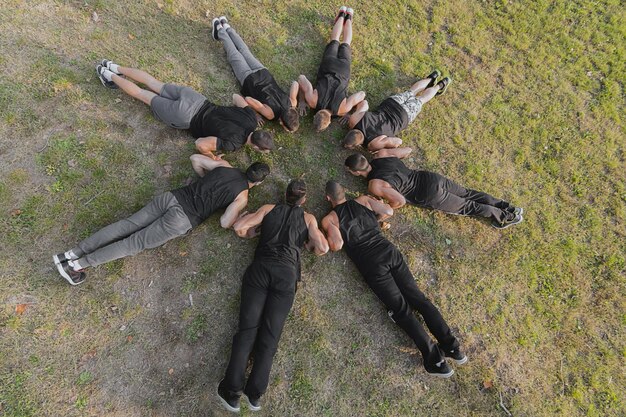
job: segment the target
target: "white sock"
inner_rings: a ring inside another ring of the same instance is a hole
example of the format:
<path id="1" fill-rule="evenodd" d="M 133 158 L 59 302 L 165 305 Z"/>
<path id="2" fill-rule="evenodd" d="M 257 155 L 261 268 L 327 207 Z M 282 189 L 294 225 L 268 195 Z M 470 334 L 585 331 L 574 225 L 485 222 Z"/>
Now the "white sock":
<path id="1" fill-rule="evenodd" d="M 220 25 L 222 26 L 224 30 L 226 30 L 231 27 L 228 23 L 224 23 Z"/>
<path id="2" fill-rule="evenodd" d="M 110 62 L 108 66 L 108 69 L 114 73 L 118 75 L 120 75 L 119 69 L 119 65 L 114 63 Z"/>
<path id="3" fill-rule="evenodd" d="M 70 260 L 72 261 L 68 261 L 69 266 L 75 271 L 79 271 L 82 269 L 83 269 L 79 264 L 78 260 Z"/>
<path id="4" fill-rule="evenodd" d="M 78 256 L 74 254 L 75 253 L 71 250 L 68 251 L 64 253 L 64 254 L 67 259 L 74 260 L 78 259 Z"/>
<path id="5" fill-rule="evenodd" d="M 105 68 L 104 68 L 102 72 L 102 76 L 108 81 L 112 81 L 112 75 L 114 75 L 115 74 L 111 71 Z"/>

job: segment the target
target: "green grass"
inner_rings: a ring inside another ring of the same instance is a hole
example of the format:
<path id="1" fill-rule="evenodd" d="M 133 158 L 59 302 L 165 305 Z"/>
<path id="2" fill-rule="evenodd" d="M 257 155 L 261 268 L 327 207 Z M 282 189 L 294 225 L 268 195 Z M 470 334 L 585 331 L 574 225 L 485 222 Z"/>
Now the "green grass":
<path id="1" fill-rule="evenodd" d="M 454 78 L 447 94 L 428 103 L 414 124 L 400 136 L 416 150 L 408 165 L 440 172 L 465 185 L 511 200 L 527 209 L 524 224 L 499 233 L 480 221 L 411 208 L 399 209 L 388 237 L 402 249 L 421 288 L 440 308 L 471 358 L 450 382 L 426 377 L 411 341 L 396 328 L 343 253 L 303 258 L 303 277 L 277 353 L 262 415 L 353 416 L 502 416 L 501 401 L 513 415 L 614 416 L 625 415 L 624 376 L 626 309 L 626 192 L 624 103 L 626 14 L 619 1 L 365 2 L 356 4 L 351 90 L 365 90 L 371 107 L 437 67 Z M 161 126 L 143 104 L 101 86 L 93 71 L 94 62 L 104 57 L 147 70 L 161 80 L 189 85 L 222 105 L 239 89 L 219 44 L 209 39 L 209 16 L 225 14 L 283 87 L 302 73 L 313 79 L 338 4 L 326 1 L 181 1 L 151 2 L 3 2 L 0 6 L 0 159 L 0 289 L 4 302 L 0 311 L 0 416 L 221 415 L 211 393 L 224 371 L 237 321 L 241 277 L 256 245 L 220 228 L 216 215 L 192 233 L 157 249 L 94 269 L 84 285 L 70 289 L 52 268 L 50 255 L 71 246 L 94 231 L 139 209 L 155 194 L 182 185 L 192 173 L 188 159 L 194 148 L 188 134 Z M 332 177 L 346 185 L 354 196 L 365 191 L 365 184 L 341 168 L 347 153 L 338 146 L 345 131 L 334 125 L 324 134 L 314 134 L 310 114 L 293 136 L 270 123 L 280 150 L 264 156 L 248 149 L 226 156 L 237 167 L 260 159 L 271 165 L 274 174 L 251 194 L 249 210 L 279 199 L 289 179 L 304 176 L 310 188 L 307 208 L 319 218 L 329 209 L 322 196 L 324 183 Z M 15 304 L 31 302 L 22 316 L 15 313 Z"/>

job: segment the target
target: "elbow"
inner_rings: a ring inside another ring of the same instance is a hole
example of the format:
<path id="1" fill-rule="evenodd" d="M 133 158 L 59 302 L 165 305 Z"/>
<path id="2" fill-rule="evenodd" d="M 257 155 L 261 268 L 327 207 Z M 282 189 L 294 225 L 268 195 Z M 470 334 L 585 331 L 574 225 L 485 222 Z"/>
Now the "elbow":
<path id="1" fill-rule="evenodd" d="M 225 229 L 228 229 L 232 227 L 233 225 L 233 223 L 223 216 L 220 219 L 220 226 Z"/>
<path id="2" fill-rule="evenodd" d="M 385 210 L 384 214 L 388 217 L 389 217 L 393 216 L 394 212 L 393 208 L 390 207 L 386 210 Z"/>
<path id="3" fill-rule="evenodd" d="M 316 249 L 315 253 L 317 256 L 321 256 L 327 254 L 329 250 L 329 246 L 328 244 L 325 244 L 321 245 Z"/>
<path id="4" fill-rule="evenodd" d="M 337 242 L 329 242 L 329 247 L 330 251 L 335 252 L 337 252 L 341 250 L 343 245 L 343 241 L 339 241 Z"/>

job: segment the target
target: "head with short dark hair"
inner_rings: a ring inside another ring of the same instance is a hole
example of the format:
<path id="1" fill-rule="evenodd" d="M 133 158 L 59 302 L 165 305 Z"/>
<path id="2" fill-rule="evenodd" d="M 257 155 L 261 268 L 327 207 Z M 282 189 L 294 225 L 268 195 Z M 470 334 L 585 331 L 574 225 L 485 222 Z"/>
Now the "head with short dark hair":
<path id="1" fill-rule="evenodd" d="M 330 201 L 334 203 L 345 199 L 345 190 L 343 186 L 337 182 L 333 181 L 327 181 L 325 189 L 326 198 Z"/>
<path id="2" fill-rule="evenodd" d="M 286 196 L 286 204 L 293 206 L 299 206 L 305 203 L 306 197 L 306 183 L 302 180 L 293 180 L 287 185 Z"/>
<path id="3" fill-rule="evenodd" d="M 360 145 L 364 143 L 364 134 L 360 130 L 356 129 L 352 129 L 347 133 L 342 142 L 342 145 L 347 149 L 353 149 Z"/>
<path id="4" fill-rule="evenodd" d="M 250 183 L 257 184 L 263 181 L 270 173 L 270 168 L 267 164 L 259 162 L 254 162 L 256 163 L 251 164 L 246 171 L 247 178 Z"/>
<path id="5" fill-rule="evenodd" d="M 324 131 L 329 126 L 331 122 L 332 114 L 328 109 L 322 109 L 317 112 L 314 116 L 313 121 L 313 125 L 316 131 L 319 132 Z"/>
<path id="6" fill-rule="evenodd" d="M 299 115 L 297 110 L 293 106 L 286 111 L 284 111 L 280 118 L 281 123 L 286 130 L 293 133 L 298 130 L 299 126 Z"/>
<path id="7" fill-rule="evenodd" d="M 357 175 L 361 172 L 365 171 L 369 167 L 369 163 L 367 159 L 361 154 L 355 153 L 346 158 L 345 162 L 345 166 L 350 170 L 352 174 Z"/>
<path id="8" fill-rule="evenodd" d="M 273 150 L 274 148 L 273 134 L 265 130 L 258 130 L 253 132 L 251 138 L 251 142 L 254 148 L 259 151 L 263 152 Z"/>

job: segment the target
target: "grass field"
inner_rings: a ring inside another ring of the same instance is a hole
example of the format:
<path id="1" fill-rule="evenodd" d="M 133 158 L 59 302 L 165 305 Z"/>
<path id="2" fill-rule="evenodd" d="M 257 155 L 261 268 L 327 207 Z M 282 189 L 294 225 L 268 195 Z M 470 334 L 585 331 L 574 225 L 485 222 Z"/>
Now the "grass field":
<path id="1" fill-rule="evenodd" d="M 303 280 L 281 341 L 261 416 L 618 416 L 626 415 L 626 287 L 626 175 L 625 148 L 626 12 L 620 0 L 580 1 L 364 1 L 356 3 L 351 90 L 364 89 L 372 106 L 438 67 L 455 79 L 447 94 L 428 103 L 416 122 L 400 136 L 417 151 L 407 164 L 440 172 L 468 186 L 489 192 L 526 208 L 524 224 L 498 232 L 484 222 L 408 207 L 394 215 L 388 237 L 403 250 L 421 288 L 435 301 L 461 341 L 471 360 L 450 380 L 434 380 L 423 372 L 420 356 L 405 335 L 389 321 L 384 310 L 343 253 L 303 257 Z M 71 288 L 55 272 L 50 257 L 103 226 L 131 214 L 158 193 L 181 185 L 192 173 L 188 158 L 194 151 L 190 135 L 160 125 L 143 104 L 101 86 L 94 73 L 94 62 L 104 57 L 147 70 L 163 81 L 187 84 L 223 105 L 238 88 L 220 44 L 210 39 L 210 17 L 224 14 L 284 87 L 302 72 L 313 79 L 339 3 L 326 1 L 85 0 L 45 1 L 2 0 L 0 10 L 0 416 L 223 416 L 213 392 L 223 373 L 237 321 L 241 277 L 256 245 L 220 228 L 216 215 L 188 236 L 151 251 L 93 269 L 84 285 Z M 290 136 L 272 123 L 280 149 L 267 157 L 245 150 L 226 156 L 237 167 L 261 159 L 273 166 L 272 178 L 253 191 L 249 209 L 278 200 L 289 178 L 304 174 L 311 190 L 307 208 L 320 218 L 329 209 L 322 197 L 324 181 L 337 178 L 355 194 L 365 191 L 365 183 L 343 171 L 342 160 L 349 154 L 338 146 L 344 132 L 337 126 L 317 136 L 309 114 L 298 133 Z"/>

